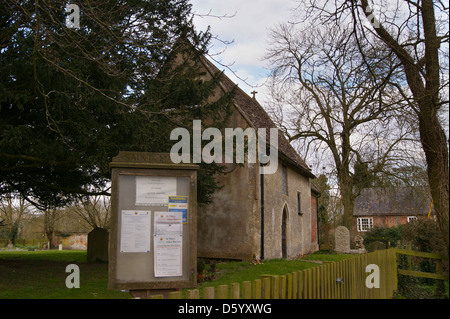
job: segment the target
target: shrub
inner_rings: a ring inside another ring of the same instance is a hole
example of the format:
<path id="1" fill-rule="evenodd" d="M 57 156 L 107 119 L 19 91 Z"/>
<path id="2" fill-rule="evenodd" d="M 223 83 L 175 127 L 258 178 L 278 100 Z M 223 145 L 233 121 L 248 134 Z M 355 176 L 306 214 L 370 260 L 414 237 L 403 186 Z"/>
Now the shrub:
<path id="1" fill-rule="evenodd" d="M 446 247 L 437 223 L 433 220 L 424 220 L 420 219 L 413 222 L 404 225 L 402 233 L 402 241 L 409 243 L 417 247 L 419 251 L 447 254 Z"/>
<path id="2" fill-rule="evenodd" d="M 378 241 L 385 243 L 387 248 L 390 244 L 392 246 L 396 246 L 397 242 L 402 239 L 402 231 L 403 225 L 393 227 L 388 227 L 376 226 L 374 227 L 363 235 L 364 241 L 364 245 L 367 245 L 373 242 Z"/>
<path id="3" fill-rule="evenodd" d="M 434 220 L 426 220 L 420 219 L 405 225 L 402 230 L 402 242 L 410 244 L 416 249 L 420 251 L 429 252 L 440 253 L 445 255 L 448 254 L 443 238 L 437 224 Z M 437 288 L 435 280 L 424 278 L 418 278 L 407 276 L 399 276 L 398 280 L 399 293 L 408 298 L 442 298 L 444 289 L 443 282 L 439 282 Z M 437 269 L 433 260 L 424 258 L 410 258 L 410 263 L 406 262 L 407 258 L 404 257 L 400 264 L 400 268 L 407 268 L 411 267 L 415 270 L 434 273 Z M 443 269 L 444 273 L 448 273 L 448 261 L 443 261 Z"/>

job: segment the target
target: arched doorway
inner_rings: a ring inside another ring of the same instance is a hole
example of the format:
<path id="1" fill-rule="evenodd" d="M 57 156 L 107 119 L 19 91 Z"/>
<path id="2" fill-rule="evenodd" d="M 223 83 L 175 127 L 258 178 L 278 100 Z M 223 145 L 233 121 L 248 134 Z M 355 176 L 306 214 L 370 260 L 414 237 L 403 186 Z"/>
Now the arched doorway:
<path id="1" fill-rule="evenodd" d="M 282 257 L 283 259 L 287 258 L 287 212 L 286 205 L 283 209 L 282 220 L 281 230 L 282 250 Z"/>

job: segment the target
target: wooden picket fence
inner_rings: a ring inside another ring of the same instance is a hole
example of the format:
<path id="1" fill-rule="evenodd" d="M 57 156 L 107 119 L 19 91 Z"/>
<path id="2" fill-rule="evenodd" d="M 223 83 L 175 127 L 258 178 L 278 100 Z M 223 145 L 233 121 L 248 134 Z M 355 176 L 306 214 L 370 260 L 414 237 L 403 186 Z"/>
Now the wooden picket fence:
<path id="1" fill-rule="evenodd" d="M 391 248 L 370 253 L 357 255 L 353 258 L 334 262 L 329 262 L 316 267 L 283 275 L 263 275 L 260 279 L 227 285 L 221 285 L 217 287 L 205 287 L 201 297 L 199 289 L 188 290 L 186 299 L 238 299 L 391 299 L 397 290 L 397 274 L 420 276 L 427 276 L 434 279 L 447 280 L 449 275 L 424 273 L 398 269 L 397 259 L 400 254 L 430 258 L 434 258 L 440 260 L 449 258 L 446 256 Z M 168 299 L 179 299 L 184 298 L 181 291 L 169 292 Z M 375 273 L 373 265 L 378 266 L 379 282 L 379 287 L 375 286 Z M 164 298 L 162 295 L 153 295 L 152 299 Z"/>

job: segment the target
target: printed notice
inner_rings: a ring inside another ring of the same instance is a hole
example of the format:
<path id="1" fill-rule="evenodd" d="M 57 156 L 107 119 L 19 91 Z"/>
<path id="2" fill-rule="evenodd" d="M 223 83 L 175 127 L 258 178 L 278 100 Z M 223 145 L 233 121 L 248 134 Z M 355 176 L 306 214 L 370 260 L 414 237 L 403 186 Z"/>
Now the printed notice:
<path id="1" fill-rule="evenodd" d="M 182 234 L 176 235 L 160 235 L 154 236 L 154 253 L 155 265 L 154 269 L 155 273 L 155 277 L 167 277 L 182 276 Z"/>
<path id="2" fill-rule="evenodd" d="M 187 225 L 188 221 L 188 196 L 169 196 L 168 207 L 169 205 L 169 212 L 181 212 L 182 214 L 182 223 Z"/>
<path id="3" fill-rule="evenodd" d="M 121 218 L 121 223 L 120 252 L 150 252 L 150 235 L 151 215 L 151 211 L 145 211 L 123 210 Z"/>
<path id="4" fill-rule="evenodd" d="M 154 212 L 154 243 L 155 277 L 161 277 L 182 276 L 182 212 Z"/>
<path id="5" fill-rule="evenodd" d="M 154 235 L 182 235 L 182 212 L 154 212 Z"/>
<path id="6" fill-rule="evenodd" d="M 177 186 L 177 182 L 176 177 L 169 177 L 147 176 L 136 176 L 136 197 L 135 206 L 167 206 L 167 198 L 171 195 L 176 194 Z"/>

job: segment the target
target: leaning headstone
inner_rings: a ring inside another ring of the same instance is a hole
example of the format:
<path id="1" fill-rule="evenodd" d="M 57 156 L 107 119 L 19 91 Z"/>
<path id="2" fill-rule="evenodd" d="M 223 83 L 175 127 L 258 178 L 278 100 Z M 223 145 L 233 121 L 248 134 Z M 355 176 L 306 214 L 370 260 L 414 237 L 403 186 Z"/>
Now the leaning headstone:
<path id="1" fill-rule="evenodd" d="M 108 231 L 102 228 L 95 228 L 88 234 L 87 255 L 87 262 L 108 262 L 108 235 L 109 237 Z"/>
<path id="2" fill-rule="evenodd" d="M 350 252 L 350 233 L 348 229 L 344 226 L 338 226 L 335 230 L 335 250 L 339 252 L 346 253 Z"/>

